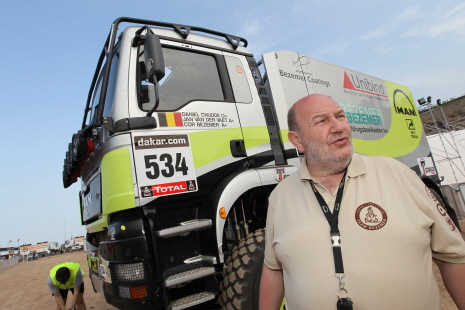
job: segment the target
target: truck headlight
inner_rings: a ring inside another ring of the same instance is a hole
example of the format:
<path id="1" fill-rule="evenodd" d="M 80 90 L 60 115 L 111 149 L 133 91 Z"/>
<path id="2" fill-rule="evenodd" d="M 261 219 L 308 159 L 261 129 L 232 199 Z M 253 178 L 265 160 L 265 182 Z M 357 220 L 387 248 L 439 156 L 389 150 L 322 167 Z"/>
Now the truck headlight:
<path id="1" fill-rule="evenodd" d="M 123 286 L 119 286 L 119 296 L 123 298 L 134 299 L 139 299 L 144 298 L 148 295 L 147 292 L 147 288 L 144 284 L 144 286 L 137 286 L 133 287 Z"/>
<path id="2" fill-rule="evenodd" d="M 143 262 L 139 262 L 135 263 L 130 263 L 116 264 L 115 267 L 115 275 L 119 281 L 136 281 L 143 280 L 145 279 L 145 275 L 144 266 Z"/>

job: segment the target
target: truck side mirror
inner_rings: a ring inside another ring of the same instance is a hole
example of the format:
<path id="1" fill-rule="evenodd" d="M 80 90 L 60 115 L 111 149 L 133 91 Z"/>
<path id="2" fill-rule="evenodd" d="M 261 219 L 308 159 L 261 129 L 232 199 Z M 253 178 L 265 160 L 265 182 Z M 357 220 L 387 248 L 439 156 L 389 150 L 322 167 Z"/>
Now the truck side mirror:
<path id="1" fill-rule="evenodd" d="M 165 68 L 163 54 L 161 44 L 159 39 L 148 27 L 147 30 L 146 39 L 144 45 L 144 58 L 146 71 L 146 75 L 149 82 L 155 84 L 163 78 L 165 74 Z"/>

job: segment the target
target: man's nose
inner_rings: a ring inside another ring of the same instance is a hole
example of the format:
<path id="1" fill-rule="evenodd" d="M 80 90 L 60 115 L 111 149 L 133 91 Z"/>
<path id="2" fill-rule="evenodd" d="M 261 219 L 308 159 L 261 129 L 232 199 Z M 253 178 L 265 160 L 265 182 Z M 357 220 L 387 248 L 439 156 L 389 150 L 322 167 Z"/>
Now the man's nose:
<path id="1" fill-rule="evenodd" d="M 331 120 L 331 125 L 330 127 L 332 132 L 340 132 L 344 130 L 345 125 L 344 121 L 339 118 L 335 117 L 332 117 Z"/>

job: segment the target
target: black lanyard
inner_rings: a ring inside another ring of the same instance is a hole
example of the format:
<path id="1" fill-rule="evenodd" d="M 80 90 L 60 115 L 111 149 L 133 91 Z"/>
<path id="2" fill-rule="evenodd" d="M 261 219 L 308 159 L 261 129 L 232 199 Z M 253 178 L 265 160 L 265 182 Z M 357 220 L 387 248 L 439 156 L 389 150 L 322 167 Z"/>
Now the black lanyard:
<path id="1" fill-rule="evenodd" d="M 341 205 L 347 170 L 346 169 L 337 191 L 333 214 L 330 210 L 325 201 L 314 185 L 312 180 L 310 180 L 310 183 L 315 195 L 326 218 L 330 226 L 330 233 L 332 245 L 334 259 L 335 269 L 336 274 L 343 274 L 344 270 L 341 247 L 340 234 L 338 227 L 338 216 Z"/>

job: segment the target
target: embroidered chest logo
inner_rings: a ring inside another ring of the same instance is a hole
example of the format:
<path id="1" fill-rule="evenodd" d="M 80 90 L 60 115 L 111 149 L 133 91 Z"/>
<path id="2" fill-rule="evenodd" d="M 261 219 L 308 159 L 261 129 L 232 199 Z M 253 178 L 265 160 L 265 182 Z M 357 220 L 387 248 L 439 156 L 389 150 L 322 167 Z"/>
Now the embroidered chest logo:
<path id="1" fill-rule="evenodd" d="M 355 215 L 355 219 L 358 225 L 363 228 L 367 230 L 376 230 L 380 229 L 386 225 L 388 218 L 387 214 L 383 208 L 376 204 L 371 202 L 367 202 L 359 206 L 356 210 Z"/>

